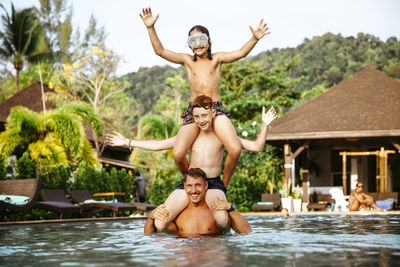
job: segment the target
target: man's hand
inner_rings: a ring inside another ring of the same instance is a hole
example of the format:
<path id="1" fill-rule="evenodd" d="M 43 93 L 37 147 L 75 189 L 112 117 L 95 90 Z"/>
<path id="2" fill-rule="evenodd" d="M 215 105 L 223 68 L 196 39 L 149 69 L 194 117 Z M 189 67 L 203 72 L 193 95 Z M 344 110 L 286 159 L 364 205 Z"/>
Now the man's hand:
<path id="1" fill-rule="evenodd" d="M 156 219 L 162 221 L 167 221 L 169 216 L 169 213 L 164 204 L 162 204 L 152 211 L 149 216 L 150 218 L 150 219 L 154 220 Z"/>
<path id="2" fill-rule="evenodd" d="M 154 26 L 154 25 L 157 20 L 159 16 L 159 14 L 158 14 L 154 17 L 153 18 L 152 12 L 150 7 L 146 8 L 143 8 L 142 10 L 142 14 L 139 14 L 144 23 L 147 28 Z"/>
<path id="3" fill-rule="evenodd" d="M 123 135 L 116 131 L 114 131 L 113 134 L 107 134 L 106 137 L 106 141 L 108 145 L 113 146 L 122 146 L 127 145 L 128 139 L 123 136 Z"/>
<path id="4" fill-rule="evenodd" d="M 274 108 L 275 107 L 271 107 L 268 111 L 269 112 L 265 113 L 265 107 L 263 107 L 262 112 L 262 120 L 266 125 L 267 126 L 277 117 L 276 112 Z"/>
<path id="5" fill-rule="evenodd" d="M 267 23 L 263 23 L 263 19 L 261 19 L 258 26 L 255 30 L 251 27 L 253 26 L 249 26 L 250 29 L 253 34 L 254 37 L 258 40 L 259 40 L 265 36 L 266 35 L 270 34 L 272 32 L 267 32 L 269 28 L 268 26 L 267 28 Z"/>
<path id="6" fill-rule="evenodd" d="M 228 210 L 231 206 L 232 204 L 218 197 L 214 202 L 212 205 L 212 212 L 213 214 L 218 211 L 224 211 Z"/>

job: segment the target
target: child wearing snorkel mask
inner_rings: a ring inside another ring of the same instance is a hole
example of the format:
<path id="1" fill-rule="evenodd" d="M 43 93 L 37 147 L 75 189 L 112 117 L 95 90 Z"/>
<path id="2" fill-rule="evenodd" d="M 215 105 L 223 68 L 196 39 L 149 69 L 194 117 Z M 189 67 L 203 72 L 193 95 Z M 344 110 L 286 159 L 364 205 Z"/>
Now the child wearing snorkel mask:
<path id="1" fill-rule="evenodd" d="M 238 50 L 230 52 L 223 52 L 211 53 L 211 44 L 210 35 L 208 31 L 205 27 L 198 25 L 190 29 L 187 43 L 194 55 L 182 53 L 178 53 L 164 48 L 158 37 L 154 26 L 160 14 L 153 16 L 150 8 L 144 8 L 140 16 L 148 30 L 151 43 L 156 54 L 170 62 L 183 65 L 186 70 L 191 94 L 190 101 L 201 95 L 209 96 L 213 101 L 213 107 L 216 111 L 216 116 L 213 122 L 213 126 L 215 133 L 222 143 L 227 151 L 222 182 L 226 188 L 235 168 L 241 152 L 241 145 L 237 136 L 235 129 L 229 119 L 229 113 L 222 105 L 219 91 L 221 68 L 222 64 L 236 61 L 248 55 L 260 39 L 269 34 L 267 25 L 262 19 L 256 29 L 250 28 L 252 35 L 251 39 L 247 42 Z M 173 154 L 175 162 L 180 172 L 184 175 L 188 169 L 188 162 L 186 156 L 188 151 L 199 134 L 199 129 L 194 123 L 193 115 L 191 109 L 191 102 L 182 117 L 183 122 L 179 130 L 173 150 Z"/>

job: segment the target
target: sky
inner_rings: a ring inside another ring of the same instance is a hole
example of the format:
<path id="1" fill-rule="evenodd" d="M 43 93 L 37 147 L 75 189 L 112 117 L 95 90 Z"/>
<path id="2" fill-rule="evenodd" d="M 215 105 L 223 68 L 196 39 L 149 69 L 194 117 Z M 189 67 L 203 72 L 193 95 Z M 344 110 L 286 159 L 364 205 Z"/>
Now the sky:
<path id="1" fill-rule="evenodd" d="M 248 56 L 254 56 L 261 52 L 275 48 L 295 47 L 303 42 L 305 38 L 310 39 L 315 36 L 320 36 L 328 32 L 335 34 L 340 34 L 344 37 L 352 36 L 356 37 L 359 32 L 371 34 L 384 41 L 393 36 L 400 40 L 400 0 L 249 0 L 245 1 L 235 0 L 114 0 L 70 0 L 69 3 L 73 5 L 73 23 L 83 31 L 87 27 L 90 15 L 93 13 L 100 25 L 104 26 L 107 33 L 106 46 L 123 57 L 124 61 L 118 66 L 117 75 L 121 75 L 131 72 L 135 72 L 141 67 L 150 67 L 156 65 L 165 65 L 178 66 L 155 55 L 150 42 L 147 31 L 139 15 L 142 8 L 150 6 L 153 11 L 153 15 L 160 14 L 155 26 L 159 37 L 165 48 L 177 52 L 192 53 L 186 44 L 188 32 L 191 27 L 198 24 L 205 26 L 209 29 L 213 52 L 237 50 L 251 38 L 251 32 L 248 25 L 257 26 L 262 17 L 270 27 L 271 34 L 261 39 Z M 39 0 L 2 0 L 5 7 L 9 9 L 11 1 L 17 9 L 33 6 L 39 6 Z"/>

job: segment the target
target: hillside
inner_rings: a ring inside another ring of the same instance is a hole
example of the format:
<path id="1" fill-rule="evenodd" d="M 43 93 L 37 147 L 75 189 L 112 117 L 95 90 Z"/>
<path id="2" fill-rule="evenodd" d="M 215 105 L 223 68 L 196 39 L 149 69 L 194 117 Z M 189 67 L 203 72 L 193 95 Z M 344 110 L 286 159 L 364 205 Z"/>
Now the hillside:
<path id="1" fill-rule="evenodd" d="M 262 69 L 268 69 L 282 62 L 288 62 L 294 59 L 296 63 L 289 71 L 289 77 L 294 78 L 303 77 L 302 81 L 297 84 L 293 91 L 301 92 L 318 86 L 327 89 L 354 74 L 368 65 L 380 70 L 397 79 L 400 79 L 400 43 L 396 37 L 392 37 L 385 41 L 380 40 L 375 36 L 368 34 L 359 33 L 357 37 L 344 37 L 338 34 L 327 33 L 322 36 L 317 36 L 311 39 L 305 39 L 301 44 L 294 48 L 274 49 L 263 52 L 251 58 L 245 59 L 253 62 Z M 135 72 L 125 75 L 132 85 L 126 92 L 135 98 L 142 105 L 141 114 L 149 113 L 166 87 L 164 82 L 167 77 L 172 77 L 179 73 L 183 73 L 182 68 L 174 68 L 167 66 L 156 66 L 149 68 L 142 68 Z"/>

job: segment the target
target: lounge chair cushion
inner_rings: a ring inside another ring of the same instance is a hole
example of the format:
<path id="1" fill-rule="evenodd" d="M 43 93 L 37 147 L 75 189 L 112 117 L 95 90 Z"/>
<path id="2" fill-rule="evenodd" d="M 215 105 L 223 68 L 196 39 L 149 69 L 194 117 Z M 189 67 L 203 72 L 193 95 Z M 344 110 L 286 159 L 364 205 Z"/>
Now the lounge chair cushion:
<path id="1" fill-rule="evenodd" d="M 387 210 L 391 210 L 393 207 L 395 200 L 392 198 L 384 200 L 377 200 L 376 202 L 376 206 L 382 209 Z"/>
<path id="2" fill-rule="evenodd" d="M 24 205 L 28 203 L 29 201 L 29 197 L 25 196 L 11 195 L 0 195 L 0 201 L 3 201 L 10 204 L 15 205 Z"/>

